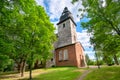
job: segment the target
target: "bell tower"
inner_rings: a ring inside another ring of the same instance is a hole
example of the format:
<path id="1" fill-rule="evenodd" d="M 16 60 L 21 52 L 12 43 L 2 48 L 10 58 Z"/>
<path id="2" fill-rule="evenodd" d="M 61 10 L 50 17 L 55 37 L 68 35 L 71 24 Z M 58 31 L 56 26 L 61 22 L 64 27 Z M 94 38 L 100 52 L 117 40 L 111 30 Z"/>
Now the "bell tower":
<path id="1" fill-rule="evenodd" d="M 60 15 L 60 19 L 57 25 L 58 25 L 58 42 L 57 47 L 60 47 L 75 43 L 77 41 L 76 34 L 76 25 L 73 19 L 73 17 L 71 13 L 66 6 L 63 11 L 61 17 Z"/>
<path id="2" fill-rule="evenodd" d="M 65 7 L 61 15 L 58 24 L 57 22 L 58 28 L 58 40 L 55 45 L 55 65 L 58 66 L 72 66 L 81 67 L 85 67 L 86 63 L 85 62 L 84 50 L 80 42 L 77 42 L 76 27 L 76 25 L 73 19 L 73 17 L 71 13 L 68 9 L 69 8 Z"/>

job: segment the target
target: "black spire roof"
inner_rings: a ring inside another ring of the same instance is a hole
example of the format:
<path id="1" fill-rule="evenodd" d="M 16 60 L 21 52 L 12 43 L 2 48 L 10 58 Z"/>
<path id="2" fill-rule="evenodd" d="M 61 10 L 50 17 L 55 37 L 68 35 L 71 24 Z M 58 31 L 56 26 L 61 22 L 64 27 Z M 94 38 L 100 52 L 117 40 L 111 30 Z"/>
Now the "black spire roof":
<path id="1" fill-rule="evenodd" d="M 61 17 L 60 15 L 60 19 L 58 23 L 56 24 L 58 25 L 63 22 L 67 20 L 67 19 L 71 19 L 75 25 L 76 25 L 74 21 L 73 17 L 71 13 L 66 6 L 63 11 Z"/>

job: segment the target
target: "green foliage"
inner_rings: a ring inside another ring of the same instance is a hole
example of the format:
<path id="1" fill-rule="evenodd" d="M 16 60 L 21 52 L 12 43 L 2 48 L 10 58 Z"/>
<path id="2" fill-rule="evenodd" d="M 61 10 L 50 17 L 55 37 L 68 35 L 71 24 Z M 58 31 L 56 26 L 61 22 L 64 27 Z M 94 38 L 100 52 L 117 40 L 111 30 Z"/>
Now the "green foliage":
<path id="1" fill-rule="evenodd" d="M 98 64 L 97 63 L 97 61 L 94 61 L 94 65 L 100 65 L 104 65 L 106 63 L 102 60 L 98 60 Z"/>
<path id="2" fill-rule="evenodd" d="M 86 62 L 89 68 L 89 65 L 94 65 L 94 61 L 89 58 L 88 54 L 85 55 L 86 61 Z"/>
<path id="3" fill-rule="evenodd" d="M 79 0 L 72 0 L 72 3 L 74 3 Z"/>
<path id="4" fill-rule="evenodd" d="M 120 47 L 119 43 L 120 45 L 120 13 L 119 15 L 120 11 L 120 1 L 118 0 L 82 0 L 82 5 L 85 7 L 79 11 L 83 11 L 85 15 L 83 15 L 83 17 L 87 17 L 89 20 L 88 22 L 84 22 L 82 23 L 82 27 L 87 29 L 89 33 L 93 34 L 92 35 L 91 40 L 91 44 L 93 44 L 97 54 L 99 53 L 101 57 L 104 57 L 105 55 L 110 56 L 112 55 L 116 64 L 119 64 L 117 60 L 117 57 L 114 57 L 114 56 L 118 55 L 118 54 L 120 51 L 117 49 Z"/>
<path id="5" fill-rule="evenodd" d="M 108 55 L 110 56 L 104 55 L 103 59 L 106 64 L 109 65 L 113 65 L 114 63 L 112 56 Z"/>
<path id="6" fill-rule="evenodd" d="M 55 40 L 55 36 L 54 31 L 55 29 L 53 25 L 50 21 L 48 16 L 45 11 L 44 8 L 36 4 L 35 0 L 27 0 L 29 1 L 23 0 L 18 0 L 20 1 L 12 0 L 1 0 L 0 3 L 0 23 L 0 55 L 4 55 L 3 54 L 8 56 L 16 62 L 14 63 L 20 64 L 25 61 L 29 62 L 29 64 L 32 68 L 32 64 L 38 59 L 42 58 L 46 60 L 50 58 L 52 53 L 53 47 L 53 43 Z M 38 57 L 39 56 L 41 57 Z"/>
<path id="7" fill-rule="evenodd" d="M 95 65 L 95 61 L 91 60 L 90 59 L 88 65 Z"/>
<path id="8" fill-rule="evenodd" d="M 11 58 L 10 60 L 8 56 L 4 55 L 0 55 L 0 71 L 5 71 L 5 69 L 9 68 L 9 69 L 13 67 L 11 66 L 9 65 L 12 65 L 12 61 Z"/>
<path id="9" fill-rule="evenodd" d="M 100 69 L 97 69 L 87 75 L 84 80 L 119 80 L 120 79 L 119 76 L 120 72 L 119 71 L 120 67 L 104 67 Z"/>
<path id="10" fill-rule="evenodd" d="M 88 65 L 90 60 L 88 54 L 86 54 L 85 57 L 87 65 Z"/>
<path id="11" fill-rule="evenodd" d="M 86 62 L 89 68 L 89 65 L 96 65 L 96 61 L 93 60 L 89 58 L 88 54 L 85 55 L 86 61 Z"/>

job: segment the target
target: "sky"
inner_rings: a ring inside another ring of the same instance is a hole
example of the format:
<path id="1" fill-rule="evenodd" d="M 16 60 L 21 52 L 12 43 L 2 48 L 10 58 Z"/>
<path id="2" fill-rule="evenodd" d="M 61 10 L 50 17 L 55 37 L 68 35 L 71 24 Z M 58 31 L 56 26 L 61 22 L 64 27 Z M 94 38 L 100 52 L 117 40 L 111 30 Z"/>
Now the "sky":
<path id="1" fill-rule="evenodd" d="M 94 52 L 91 44 L 90 43 L 90 35 L 91 34 L 87 33 L 87 30 L 82 28 L 81 23 L 82 22 L 87 22 L 88 20 L 87 18 L 79 19 L 82 17 L 79 15 L 79 17 L 77 16 L 78 14 L 82 14 L 83 13 L 78 11 L 79 8 L 83 9 L 84 7 L 83 8 L 81 0 L 79 0 L 79 2 L 72 4 L 71 1 L 73 0 L 36 0 L 37 4 L 43 6 L 46 12 L 50 18 L 51 23 L 53 23 L 56 28 L 55 34 L 56 32 L 57 34 L 57 25 L 56 25 L 59 21 L 59 19 L 62 13 L 64 8 L 67 7 L 68 7 L 68 9 L 72 14 L 74 18 L 75 23 L 77 24 L 76 28 L 77 36 L 77 40 L 81 43 L 85 50 L 85 52 L 83 53 L 90 55 L 88 56 L 92 59 L 94 59 Z"/>

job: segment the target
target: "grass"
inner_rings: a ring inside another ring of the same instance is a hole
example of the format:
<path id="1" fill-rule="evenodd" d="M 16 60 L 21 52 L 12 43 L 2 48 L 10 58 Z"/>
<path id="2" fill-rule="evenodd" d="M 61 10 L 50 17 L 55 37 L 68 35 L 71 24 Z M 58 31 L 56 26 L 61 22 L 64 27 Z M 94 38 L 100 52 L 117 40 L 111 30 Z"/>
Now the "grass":
<path id="1" fill-rule="evenodd" d="M 60 67 L 58 68 L 54 68 L 48 69 L 48 72 L 43 74 L 41 74 L 38 76 L 32 79 L 35 80 L 74 80 L 78 78 L 81 74 L 83 72 L 80 72 L 80 69 L 73 67 Z M 82 68 L 82 70 L 83 70 L 83 69 Z"/>
<path id="2" fill-rule="evenodd" d="M 74 67 L 56 67 L 54 68 L 40 69 L 36 69 L 32 71 L 32 74 L 33 80 L 76 80 L 79 76 L 80 78 L 80 75 L 87 69 L 83 68 L 85 69 L 81 69 Z M 20 74 L 18 73 L 13 72 L 9 72 L 1 73 L 3 75 L 0 76 L 0 80 L 28 80 L 29 76 L 29 71 L 28 71 L 24 73 L 24 77 L 20 77 Z"/>
<path id="3" fill-rule="evenodd" d="M 118 66 L 111 67 L 113 66 L 109 67 L 103 67 L 100 69 L 96 69 L 94 70 L 86 76 L 84 80 L 120 80 L 120 66 L 116 67 Z"/>
<path id="4" fill-rule="evenodd" d="M 10 72 L 0 72 L 0 76 L 3 75 L 11 74 L 15 74 L 19 72 L 12 71 L 8 71 Z"/>
<path id="5" fill-rule="evenodd" d="M 86 68 L 82 69 L 81 69 L 74 67 L 59 67 L 55 68 L 41 69 L 39 69 L 33 70 L 33 80 L 77 80 L 78 78 L 79 77 L 80 77 L 85 70 L 87 70 Z M 91 72 L 86 76 L 84 80 L 120 80 L 120 66 L 113 66 L 109 67 L 103 67 L 100 69 L 89 69 L 93 71 Z M 0 80 L 27 80 L 29 77 L 29 72 L 25 72 L 25 76 L 23 77 L 18 76 L 18 73 L 14 72 L 7 72 L 3 73 L 0 73 Z"/>

